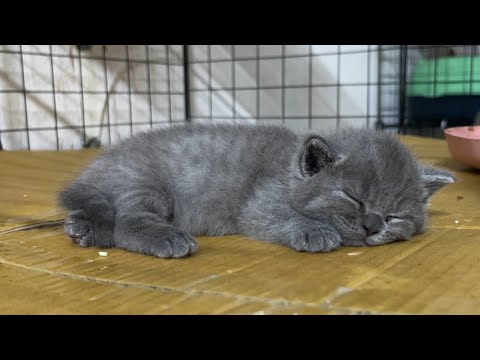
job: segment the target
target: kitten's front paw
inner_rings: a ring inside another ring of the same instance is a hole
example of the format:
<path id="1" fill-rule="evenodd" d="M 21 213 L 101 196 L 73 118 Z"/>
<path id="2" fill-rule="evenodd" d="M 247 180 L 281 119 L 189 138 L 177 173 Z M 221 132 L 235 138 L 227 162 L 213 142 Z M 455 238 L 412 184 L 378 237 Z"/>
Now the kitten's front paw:
<path id="1" fill-rule="evenodd" d="M 194 238 L 189 234 L 185 232 L 175 229 L 170 229 L 164 232 L 161 236 L 161 238 L 152 250 L 152 255 L 162 258 L 180 258 L 188 256 L 194 254 L 198 249 L 198 245 Z"/>
<path id="2" fill-rule="evenodd" d="M 169 227 L 154 228 L 146 233 L 128 234 L 117 234 L 116 246 L 125 249 L 166 259 L 173 258 L 182 258 L 194 254 L 198 249 L 197 243 L 191 235 L 174 227 L 168 226 Z"/>
<path id="3" fill-rule="evenodd" d="M 336 249 L 341 246 L 341 238 L 339 234 L 331 230 L 325 229 L 316 229 L 301 233 L 291 241 L 289 245 L 294 249 L 298 251 L 313 252 L 329 252 Z"/>
<path id="4" fill-rule="evenodd" d="M 66 233 L 70 238 L 74 242 L 83 247 L 93 246 L 94 244 L 93 226 L 90 220 L 86 216 L 85 212 L 81 210 L 77 210 L 72 212 L 65 220 L 64 225 L 64 229 Z"/>

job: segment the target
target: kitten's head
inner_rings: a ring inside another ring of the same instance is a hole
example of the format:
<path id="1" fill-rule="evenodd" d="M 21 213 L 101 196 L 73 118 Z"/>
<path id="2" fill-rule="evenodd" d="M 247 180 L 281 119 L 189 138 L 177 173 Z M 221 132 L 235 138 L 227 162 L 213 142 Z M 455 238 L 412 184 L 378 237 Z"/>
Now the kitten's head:
<path id="1" fill-rule="evenodd" d="M 447 171 L 419 164 L 404 145 L 393 136 L 386 133 L 366 130 L 351 130 L 347 129 L 324 137 L 313 135 L 308 136 L 300 146 L 293 167 L 294 179 L 292 183 L 292 206 L 298 211 L 309 217 L 328 222 L 336 228 L 344 240 L 344 244 L 354 246 L 386 244 L 398 240 L 407 240 L 424 229 L 426 220 L 426 208 L 432 195 L 447 184 L 455 181 L 454 176 Z"/>

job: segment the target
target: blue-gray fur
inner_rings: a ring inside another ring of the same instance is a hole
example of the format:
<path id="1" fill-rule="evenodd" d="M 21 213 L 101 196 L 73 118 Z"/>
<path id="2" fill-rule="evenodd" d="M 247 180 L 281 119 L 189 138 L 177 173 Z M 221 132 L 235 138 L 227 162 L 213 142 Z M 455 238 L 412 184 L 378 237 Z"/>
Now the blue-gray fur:
<path id="1" fill-rule="evenodd" d="M 283 127 L 263 125 L 197 125 L 187 124 L 135 135 L 108 150 L 91 163 L 86 169 L 60 196 L 61 204 L 72 212 L 65 222 L 66 233 L 81 246 L 116 247 L 131 251 L 165 258 L 187 256 L 197 251 L 196 235 L 217 236 L 231 234 L 242 234 L 253 238 L 287 246 L 298 251 L 319 252 L 331 251 L 342 245 L 350 246 L 377 245 L 408 239 L 425 229 L 427 200 L 438 190 L 455 179 L 450 172 L 420 165 L 405 147 L 391 134 L 364 129 L 346 129 L 325 133 L 297 134 Z"/>

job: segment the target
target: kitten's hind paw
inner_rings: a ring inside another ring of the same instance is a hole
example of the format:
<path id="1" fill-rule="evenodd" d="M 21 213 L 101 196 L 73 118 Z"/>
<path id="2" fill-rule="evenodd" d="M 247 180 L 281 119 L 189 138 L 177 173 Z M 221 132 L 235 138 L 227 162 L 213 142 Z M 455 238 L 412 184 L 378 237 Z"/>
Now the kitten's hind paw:
<path id="1" fill-rule="evenodd" d="M 93 225 L 87 218 L 83 210 L 78 210 L 73 212 L 65 219 L 64 228 L 65 232 L 70 238 L 74 242 L 83 247 L 94 246 L 93 242 L 94 238 L 93 233 Z"/>
<path id="2" fill-rule="evenodd" d="M 338 233 L 328 230 L 319 229 L 317 230 L 311 230 L 298 235 L 289 245 L 294 249 L 298 251 L 307 252 L 329 252 L 338 248 L 341 246 L 341 239 Z"/>

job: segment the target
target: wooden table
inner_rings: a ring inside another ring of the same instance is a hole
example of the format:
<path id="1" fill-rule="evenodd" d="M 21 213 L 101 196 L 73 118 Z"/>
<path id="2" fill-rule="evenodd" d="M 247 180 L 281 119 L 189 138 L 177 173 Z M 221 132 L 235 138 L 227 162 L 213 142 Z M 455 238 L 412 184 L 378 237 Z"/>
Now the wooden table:
<path id="1" fill-rule="evenodd" d="M 97 153 L 93 151 L 35 152 L 0 152 L 0 314 L 17 314 L 347 314 L 370 313 L 449 314 L 480 314 L 480 172 L 469 169 L 451 159 L 445 141 L 404 136 L 403 140 L 421 159 L 454 171 L 460 180 L 436 194 L 432 201 L 428 231 L 410 241 L 369 248 L 344 248 L 329 254 L 311 254 L 294 252 L 286 248 L 236 236 L 215 238 L 199 237 L 200 252 L 196 255 L 185 259 L 167 260 L 111 249 L 107 257 L 99 256 L 98 249 L 77 247 L 67 239 L 61 228 L 4 232 L 19 226 L 46 220 L 60 219 L 64 214 L 55 205 L 55 193 L 79 171 Z"/>

